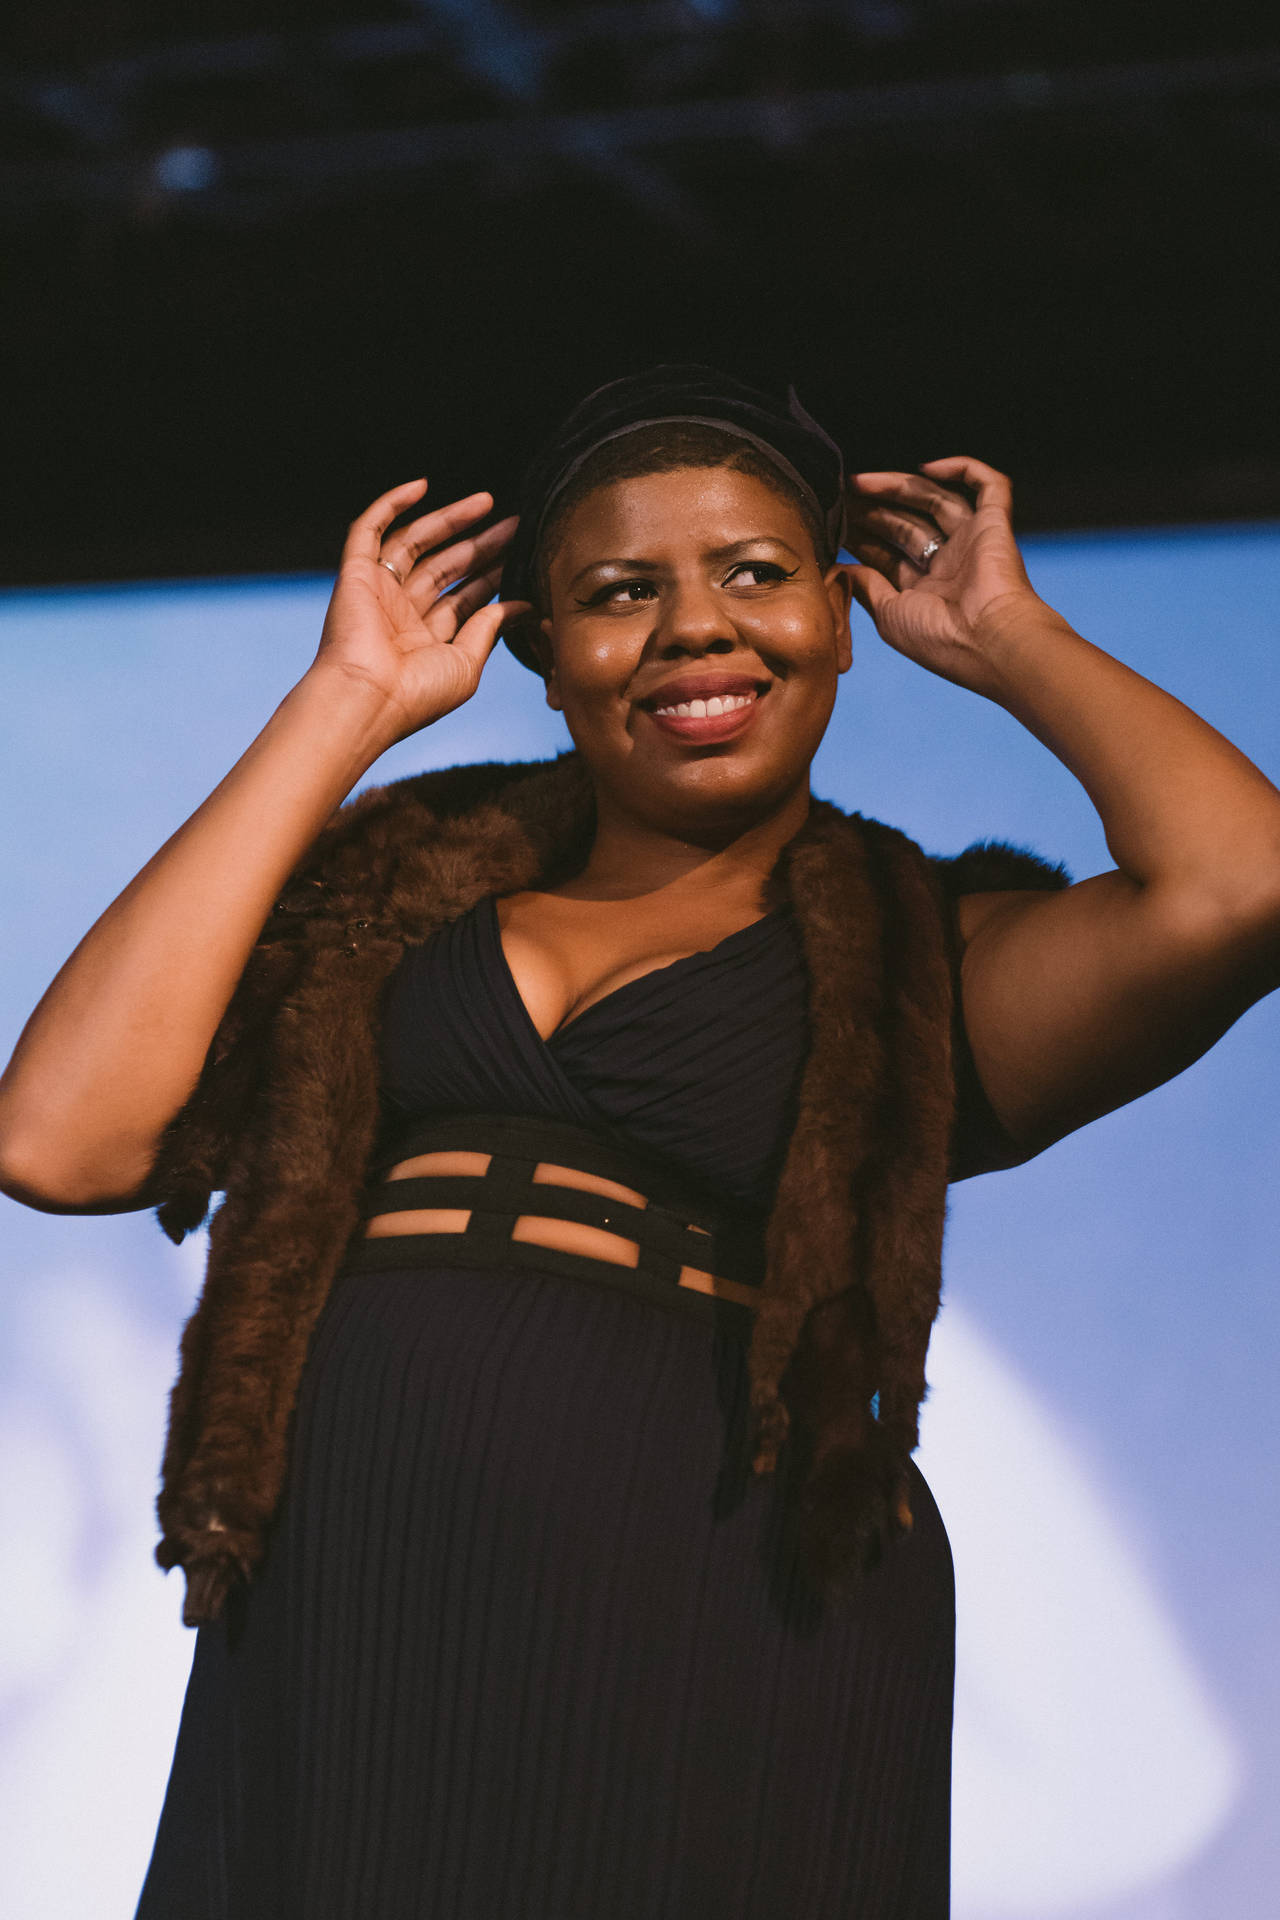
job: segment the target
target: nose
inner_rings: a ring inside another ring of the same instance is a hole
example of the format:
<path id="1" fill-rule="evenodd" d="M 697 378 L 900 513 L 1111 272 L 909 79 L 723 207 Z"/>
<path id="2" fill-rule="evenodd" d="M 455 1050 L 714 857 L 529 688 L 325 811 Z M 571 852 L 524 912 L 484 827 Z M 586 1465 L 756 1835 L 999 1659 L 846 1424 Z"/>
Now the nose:
<path id="1" fill-rule="evenodd" d="M 737 644 L 738 636 L 728 608 L 706 578 L 691 577 L 674 581 L 661 599 L 654 639 L 660 651 L 671 653 L 690 650 L 703 651 L 729 648 Z"/>

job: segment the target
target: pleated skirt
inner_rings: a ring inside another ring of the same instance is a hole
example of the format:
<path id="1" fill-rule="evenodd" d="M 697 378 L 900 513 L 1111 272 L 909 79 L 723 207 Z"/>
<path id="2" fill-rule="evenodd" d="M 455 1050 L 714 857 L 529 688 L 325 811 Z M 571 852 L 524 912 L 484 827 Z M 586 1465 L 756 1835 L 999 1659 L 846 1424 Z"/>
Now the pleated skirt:
<path id="1" fill-rule="evenodd" d="M 315 1329 L 296 1417 L 289 1483 L 260 1572 L 218 1622 L 200 1629 L 170 1780 L 137 1920 L 945 1920 L 948 1907 L 955 1582 L 946 1531 L 924 1480 L 913 1467 L 915 1526 L 847 1602 L 824 1603 L 805 1579 L 789 1541 L 785 1473 L 757 1480 L 748 1471 L 746 1347 L 742 1335 L 601 1284 L 515 1269 L 396 1269 L 340 1276 Z"/>

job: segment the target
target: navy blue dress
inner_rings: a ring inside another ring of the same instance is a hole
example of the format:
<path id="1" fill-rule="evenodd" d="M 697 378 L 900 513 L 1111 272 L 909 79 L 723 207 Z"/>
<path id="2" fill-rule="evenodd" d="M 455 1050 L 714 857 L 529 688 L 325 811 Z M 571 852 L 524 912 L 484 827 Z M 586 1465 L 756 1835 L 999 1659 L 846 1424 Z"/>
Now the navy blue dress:
<path id="1" fill-rule="evenodd" d="M 948 1539 L 926 1483 L 912 1466 L 915 1528 L 866 1580 L 858 1600 L 827 1607 L 802 1576 L 780 1522 L 786 1477 L 749 1474 L 746 1339 L 729 1327 L 667 1311 L 620 1288 L 532 1269 L 412 1266 L 340 1275 L 316 1327 L 302 1384 L 286 1494 L 260 1571 L 219 1622 L 200 1629 L 171 1779 L 137 1920 L 903 1920 L 943 1920 L 947 1913 L 955 1591 Z M 506 966 L 494 901 L 487 899 L 403 959 L 384 1004 L 383 1083 L 389 1114 L 508 1111 L 593 1124 L 679 1164 L 742 1206 L 768 1211 L 789 1133 L 806 1046 L 805 974 L 793 915 L 784 907 L 703 952 L 630 981 L 542 1041 Z"/>

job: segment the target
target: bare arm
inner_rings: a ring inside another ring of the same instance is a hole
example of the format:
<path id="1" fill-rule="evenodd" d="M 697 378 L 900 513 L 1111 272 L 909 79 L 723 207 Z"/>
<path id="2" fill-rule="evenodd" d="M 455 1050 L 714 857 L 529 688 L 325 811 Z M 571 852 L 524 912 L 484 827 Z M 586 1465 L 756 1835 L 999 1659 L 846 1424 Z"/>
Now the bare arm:
<path id="1" fill-rule="evenodd" d="M 98 920 L 57 975 L 28 1022 L 0 1082 L 0 1191 L 50 1211 L 104 1211 L 147 1203 L 147 1182 L 162 1132 L 194 1089 L 208 1048 L 276 894 L 337 805 L 388 745 L 454 708 L 472 694 L 510 605 L 488 605 L 512 522 L 457 538 L 492 506 L 487 494 L 445 507 L 382 539 L 393 519 L 422 495 L 423 483 L 411 483 L 382 497 L 352 526 L 316 660 L 216 790 L 153 857 Z M 466 585 L 445 597 L 449 583 L 466 575 Z M 378 562 L 389 559 L 404 582 Z"/>
<path id="2" fill-rule="evenodd" d="M 859 596 L 888 641 L 933 670 L 998 702 L 1034 733 L 1081 781 L 1098 811 L 1116 867 L 1059 892 L 999 892 L 971 896 L 960 905 L 963 1012 L 976 1069 L 996 1113 L 1015 1140 L 1036 1150 L 1172 1077 L 1205 1052 L 1250 1005 L 1280 984 L 1280 793 L 1242 753 L 1181 702 L 1080 636 L 1031 590 L 1011 535 L 1009 482 L 979 462 L 957 459 L 929 463 L 922 476 L 860 475 Z M 925 541 L 941 537 L 942 551 L 923 565 Z M 954 490 L 963 481 L 977 496 L 975 509 Z"/>
<path id="3" fill-rule="evenodd" d="M 993 1105 L 1015 1137 L 1038 1148 L 1161 1084 L 1198 1059 L 1258 999 L 1280 985 L 1280 795 L 1249 760 L 1181 702 L 1077 636 L 1066 624 L 1027 608 L 993 639 L 1009 709 L 1051 747 L 1084 784 L 1099 811 L 1117 867 L 1056 894 L 974 896 L 961 908 L 963 1008 L 978 1071 Z"/>

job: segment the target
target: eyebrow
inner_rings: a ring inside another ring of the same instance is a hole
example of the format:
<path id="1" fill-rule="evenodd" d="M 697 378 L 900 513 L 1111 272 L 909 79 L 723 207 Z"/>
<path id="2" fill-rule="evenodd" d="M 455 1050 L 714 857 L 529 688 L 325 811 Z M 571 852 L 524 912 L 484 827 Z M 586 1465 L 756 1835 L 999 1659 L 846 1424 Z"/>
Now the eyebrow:
<path id="1" fill-rule="evenodd" d="M 766 543 L 779 547 L 796 559 L 802 559 L 802 555 L 780 536 L 760 534 L 705 551 L 702 558 L 714 561 L 726 559 L 745 549 Z M 610 567 L 633 571 L 654 572 L 661 570 L 658 562 L 640 558 L 609 557 L 590 562 L 576 573 L 567 584 L 571 590 L 588 574 Z"/>

